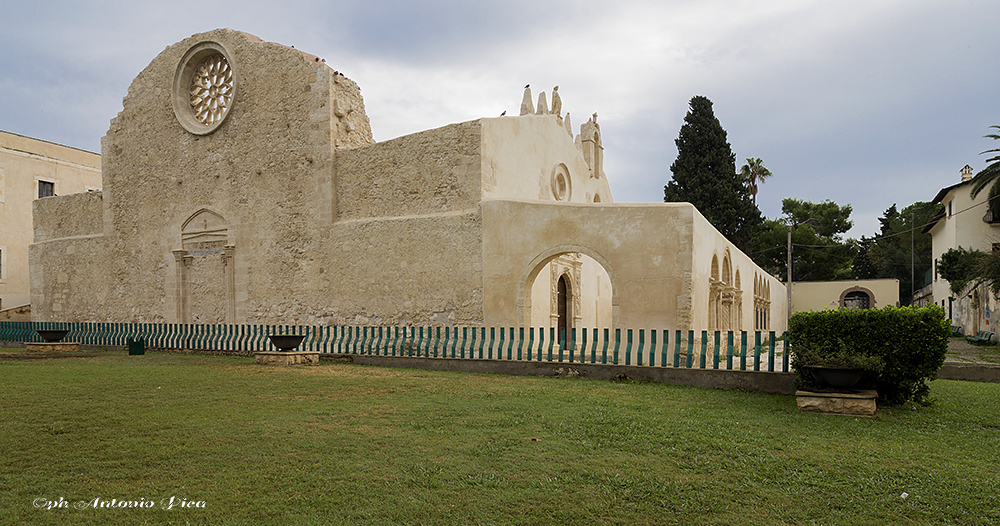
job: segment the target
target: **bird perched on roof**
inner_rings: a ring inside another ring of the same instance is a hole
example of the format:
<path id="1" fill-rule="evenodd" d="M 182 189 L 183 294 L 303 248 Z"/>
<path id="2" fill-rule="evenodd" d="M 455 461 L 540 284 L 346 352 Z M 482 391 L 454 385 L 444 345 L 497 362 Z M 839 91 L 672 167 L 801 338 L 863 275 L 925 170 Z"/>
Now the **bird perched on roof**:
<path id="1" fill-rule="evenodd" d="M 503 116 L 505 116 L 506 112 L 506 110 L 505 110 L 500 114 L 501 118 Z"/>

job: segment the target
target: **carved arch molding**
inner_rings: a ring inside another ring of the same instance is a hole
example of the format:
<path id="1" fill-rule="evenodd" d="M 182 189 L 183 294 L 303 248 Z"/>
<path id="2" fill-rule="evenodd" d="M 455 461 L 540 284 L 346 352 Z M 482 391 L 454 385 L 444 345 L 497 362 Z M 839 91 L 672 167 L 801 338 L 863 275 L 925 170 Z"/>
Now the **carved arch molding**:
<path id="1" fill-rule="evenodd" d="M 864 287 L 855 286 L 845 289 L 841 294 L 839 300 L 839 308 L 874 308 L 876 305 L 874 292 Z"/>
<path id="2" fill-rule="evenodd" d="M 582 320 L 582 310 L 580 288 L 581 284 L 582 262 L 581 253 L 566 253 L 553 259 L 550 264 L 550 326 L 557 327 L 559 319 L 558 282 L 560 277 L 565 277 L 569 296 L 568 300 L 570 312 L 566 313 L 569 318 L 572 327 L 579 327 Z"/>
<path id="3" fill-rule="evenodd" d="M 235 277 L 234 266 L 235 246 L 229 242 L 228 222 L 216 212 L 203 208 L 188 218 L 181 227 L 181 248 L 172 251 L 175 260 L 176 318 L 178 323 L 210 324 L 235 323 Z"/>
<path id="4" fill-rule="evenodd" d="M 742 302 L 743 292 L 740 287 L 740 275 L 737 268 L 735 275 L 736 279 L 734 283 L 731 255 L 728 248 L 723 255 L 721 275 L 718 254 L 713 255 L 710 269 L 709 286 L 709 329 L 714 330 L 743 330 L 742 311 Z"/>

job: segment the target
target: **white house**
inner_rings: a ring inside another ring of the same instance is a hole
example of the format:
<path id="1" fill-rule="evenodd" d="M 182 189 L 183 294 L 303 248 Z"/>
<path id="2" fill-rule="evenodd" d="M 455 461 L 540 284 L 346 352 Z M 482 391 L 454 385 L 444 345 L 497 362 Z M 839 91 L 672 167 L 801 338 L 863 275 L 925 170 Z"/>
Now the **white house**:
<path id="1" fill-rule="evenodd" d="M 932 235 L 932 252 L 934 263 L 931 301 L 943 307 L 954 325 L 961 326 L 964 334 L 974 334 L 980 331 L 996 332 L 996 324 L 991 322 L 991 313 L 997 303 L 985 286 L 970 286 L 956 294 L 951 293 L 949 282 L 941 277 L 938 271 L 938 264 L 942 255 L 950 249 L 959 248 L 989 252 L 1000 249 L 1000 218 L 994 218 L 987 208 L 988 188 L 980 193 L 974 200 L 971 196 L 973 169 L 967 165 L 961 169 L 961 182 L 941 189 L 931 202 L 944 204 L 942 211 L 922 230 Z"/>

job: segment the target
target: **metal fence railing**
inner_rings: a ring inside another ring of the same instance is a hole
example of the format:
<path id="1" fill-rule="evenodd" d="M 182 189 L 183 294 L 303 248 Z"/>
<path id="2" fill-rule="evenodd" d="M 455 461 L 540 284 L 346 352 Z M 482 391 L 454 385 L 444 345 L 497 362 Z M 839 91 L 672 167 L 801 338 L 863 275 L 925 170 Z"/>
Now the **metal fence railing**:
<path id="1" fill-rule="evenodd" d="M 357 326 L 222 325 L 118 323 L 0 322 L 0 342 L 41 342 L 36 330 L 57 329 L 70 330 L 63 340 L 96 346 L 126 346 L 129 341 L 143 341 L 149 348 L 222 351 L 237 354 L 277 350 L 267 338 L 273 334 L 294 334 L 305 336 L 299 350 L 336 353 L 437 358 L 535 361 L 761 371 L 789 371 L 789 359 L 785 335 L 777 336 L 774 331 L 689 331 L 658 329 L 573 329 L 557 333 L 554 328 L 517 327 Z"/>

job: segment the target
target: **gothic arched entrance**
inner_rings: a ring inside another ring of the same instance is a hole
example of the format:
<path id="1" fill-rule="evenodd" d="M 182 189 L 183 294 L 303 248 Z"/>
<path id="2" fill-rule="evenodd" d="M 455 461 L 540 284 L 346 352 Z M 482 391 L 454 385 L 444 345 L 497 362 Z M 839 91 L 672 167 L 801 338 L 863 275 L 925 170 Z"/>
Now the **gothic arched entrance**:
<path id="1" fill-rule="evenodd" d="M 561 342 L 565 339 L 565 335 L 569 334 L 572 327 L 571 318 L 572 311 L 571 304 L 572 299 L 570 287 L 567 280 L 567 276 L 565 274 L 559 277 L 557 287 L 557 313 L 556 330 Z"/>

